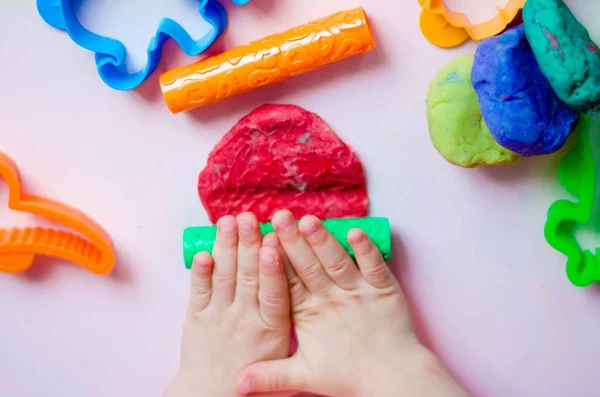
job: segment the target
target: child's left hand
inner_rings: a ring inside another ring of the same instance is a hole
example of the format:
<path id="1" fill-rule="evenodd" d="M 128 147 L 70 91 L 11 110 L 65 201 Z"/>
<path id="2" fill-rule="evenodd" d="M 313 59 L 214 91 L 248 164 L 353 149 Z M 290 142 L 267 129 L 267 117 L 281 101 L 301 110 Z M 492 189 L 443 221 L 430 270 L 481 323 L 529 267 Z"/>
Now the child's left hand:
<path id="1" fill-rule="evenodd" d="M 236 378 L 245 367 L 255 362 L 284 358 L 289 356 L 291 327 L 288 283 L 277 246 L 278 240 L 274 235 L 266 236 L 263 242 L 255 216 L 246 212 L 236 217 L 223 217 L 217 224 L 218 230 L 212 258 L 208 253 L 200 253 L 195 257 L 192 272 L 191 295 L 183 332 L 182 352 L 180 372 L 163 397 L 186 397 L 190 396 L 225 397 L 238 396 L 236 390 Z"/>

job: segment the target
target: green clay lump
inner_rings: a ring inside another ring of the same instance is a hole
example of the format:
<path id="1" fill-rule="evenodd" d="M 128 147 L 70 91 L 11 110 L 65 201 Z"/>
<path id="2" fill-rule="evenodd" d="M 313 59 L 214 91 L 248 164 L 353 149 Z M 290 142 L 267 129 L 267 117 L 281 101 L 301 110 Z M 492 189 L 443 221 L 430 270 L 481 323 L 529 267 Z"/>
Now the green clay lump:
<path id="1" fill-rule="evenodd" d="M 482 117 L 477 96 L 469 80 L 474 59 L 474 55 L 464 55 L 456 58 L 443 68 L 430 84 L 427 99 L 427 116 L 430 136 L 434 146 L 447 161 L 458 166 L 469 168 L 484 164 L 493 165 L 512 163 L 518 161 L 521 157 L 517 154 L 503 147 L 495 141 Z"/>

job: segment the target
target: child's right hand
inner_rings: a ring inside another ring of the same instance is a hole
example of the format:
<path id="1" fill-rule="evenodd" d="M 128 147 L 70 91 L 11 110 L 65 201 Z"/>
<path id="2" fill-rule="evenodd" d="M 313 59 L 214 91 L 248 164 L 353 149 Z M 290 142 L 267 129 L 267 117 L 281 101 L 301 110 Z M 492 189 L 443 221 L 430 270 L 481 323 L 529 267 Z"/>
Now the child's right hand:
<path id="1" fill-rule="evenodd" d="M 466 395 L 445 370 L 435 356 L 419 343 L 413 331 L 407 304 L 398 284 L 389 270 L 378 250 L 361 230 L 353 230 L 347 235 L 356 255 L 358 267 L 340 245 L 315 217 L 304 217 L 297 227 L 290 211 L 280 211 L 274 215 L 273 220 L 283 257 L 287 257 L 286 270 L 290 286 L 293 319 L 300 347 L 294 356 L 285 360 L 260 362 L 249 366 L 239 375 L 238 392 L 242 394 L 282 391 L 305 391 L 333 396 L 391 396 L 462 396 Z"/>

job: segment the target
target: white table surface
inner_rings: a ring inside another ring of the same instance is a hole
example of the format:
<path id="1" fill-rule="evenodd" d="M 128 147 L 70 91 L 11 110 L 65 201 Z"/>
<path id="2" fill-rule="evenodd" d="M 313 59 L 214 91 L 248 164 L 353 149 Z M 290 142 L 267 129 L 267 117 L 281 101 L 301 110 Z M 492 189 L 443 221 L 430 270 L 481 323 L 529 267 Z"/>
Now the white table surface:
<path id="1" fill-rule="evenodd" d="M 418 28 L 419 7 L 416 0 L 362 0 L 378 36 L 378 50 L 199 111 L 173 116 L 163 103 L 155 76 L 134 92 L 117 92 L 103 85 L 96 72 L 92 54 L 73 44 L 64 33 L 50 28 L 38 17 L 33 0 L 3 0 L 0 7 L 0 148 L 19 164 L 28 191 L 61 200 L 91 215 L 111 233 L 119 257 L 115 271 L 110 277 L 97 277 L 74 265 L 43 259 L 26 275 L 0 275 L 0 395 L 8 397 L 35 396 L 159 396 L 177 369 L 181 326 L 188 293 L 188 276 L 181 259 L 181 233 L 184 227 L 209 222 L 197 196 L 196 181 L 210 150 L 238 119 L 263 103 L 293 103 L 319 113 L 345 141 L 355 147 L 367 170 L 373 215 L 390 217 L 394 232 L 394 266 L 409 296 L 422 337 L 443 359 L 474 396 L 598 396 L 600 391 L 600 287 L 578 289 L 570 285 L 564 271 L 565 258 L 547 245 L 542 235 L 546 212 L 552 200 L 565 196 L 555 177 L 558 155 L 532 159 L 504 168 L 465 170 L 451 166 L 432 148 L 427 131 L 424 102 L 429 81 L 443 65 L 458 54 L 474 52 L 475 43 L 451 50 L 440 50 L 425 41 Z M 196 13 L 189 13 L 198 1 L 128 2 L 89 0 L 81 17 L 98 31 L 111 34 L 133 46 L 133 66 L 142 64 L 146 45 L 160 15 L 187 15 L 186 24 L 194 32 L 204 29 Z M 257 0 L 242 9 L 229 5 L 231 27 L 214 48 L 213 53 L 360 4 L 355 0 Z M 600 41 L 599 0 L 570 0 L 570 4 Z M 40 224 L 39 220 L 6 209 L 6 188 L 0 188 L 0 226 Z M 169 42 L 161 70 L 191 61 Z M 493 1 L 478 7 L 481 15 L 492 13 Z M 467 11 L 468 1 L 448 3 Z"/>

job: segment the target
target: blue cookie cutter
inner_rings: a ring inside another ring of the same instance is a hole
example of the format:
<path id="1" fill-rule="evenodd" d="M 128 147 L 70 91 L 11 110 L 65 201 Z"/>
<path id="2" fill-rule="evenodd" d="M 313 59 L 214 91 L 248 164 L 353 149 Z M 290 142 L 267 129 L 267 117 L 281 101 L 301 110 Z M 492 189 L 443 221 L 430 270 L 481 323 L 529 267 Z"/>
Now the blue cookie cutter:
<path id="1" fill-rule="evenodd" d="M 140 71 L 133 73 L 127 72 L 126 57 L 127 50 L 123 43 L 118 40 L 98 35 L 86 29 L 79 21 L 75 12 L 76 8 L 83 0 L 37 0 L 38 11 L 43 19 L 54 28 L 65 30 L 73 41 L 80 46 L 95 53 L 95 58 L 99 74 L 104 82 L 109 86 L 118 90 L 130 90 L 135 88 L 147 79 L 156 69 L 161 59 L 163 46 L 170 36 L 188 56 L 194 56 L 203 52 L 222 34 L 227 24 L 227 15 L 222 5 L 216 0 L 199 0 L 199 14 L 214 28 L 207 34 L 198 40 L 193 40 L 181 25 L 169 18 L 165 18 L 160 22 L 156 35 L 152 38 L 147 52 L 148 58 L 146 66 Z M 232 0 L 235 5 L 242 5 L 249 3 L 252 0 Z"/>

